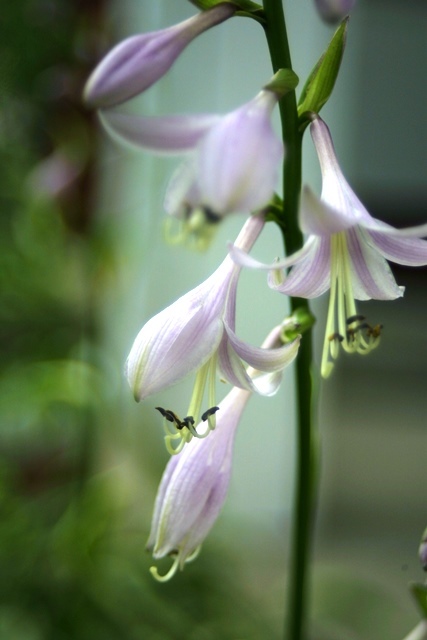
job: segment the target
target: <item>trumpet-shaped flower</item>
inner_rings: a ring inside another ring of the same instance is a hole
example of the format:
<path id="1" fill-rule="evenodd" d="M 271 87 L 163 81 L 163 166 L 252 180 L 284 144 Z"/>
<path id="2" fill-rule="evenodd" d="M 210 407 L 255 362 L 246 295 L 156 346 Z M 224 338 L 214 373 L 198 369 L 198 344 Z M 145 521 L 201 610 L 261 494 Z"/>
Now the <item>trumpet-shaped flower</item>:
<path id="1" fill-rule="evenodd" d="M 113 48 L 95 69 L 87 82 L 84 92 L 84 99 L 91 106 L 98 108 L 105 108 L 117 105 L 146 90 L 166 73 L 186 46 L 196 37 L 211 27 L 228 19 L 235 13 L 236 8 L 233 4 L 225 2 L 217 5 L 169 28 L 128 38 Z"/>
<path id="2" fill-rule="evenodd" d="M 420 239 L 427 234 L 427 225 L 404 229 L 396 229 L 372 217 L 354 193 L 343 175 L 337 160 L 329 130 L 320 118 L 316 117 L 310 128 L 319 159 L 322 173 L 322 191 L 320 199 L 307 188 L 303 190 L 300 208 L 300 227 L 307 237 L 302 249 L 289 257 L 270 265 L 262 265 L 237 249 L 232 249 L 233 258 L 241 265 L 270 269 L 269 284 L 272 288 L 287 295 L 310 298 L 318 297 L 330 288 L 330 297 L 321 368 L 322 377 L 329 376 L 333 368 L 333 361 L 338 355 L 340 346 L 347 352 L 367 353 L 378 344 L 382 325 L 371 325 L 357 311 L 355 300 L 390 300 L 403 296 L 404 288 L 397 285 L 386 260 L 404 265 L 419 266 L 427 264 L 427 241 Z M 292 266 L 290 273 L 286 276 L 281 270 Z"/>
<path id="3" fill-rule="evenodd" d="M 137 400 L 141 400 L 174 384 L 192 372 L 197 371 L 196 382 L 186 418 L 182 420 L 172 411 L 158 407 L 165 419 L 166 445 L 170 453 L 176 453 L 194 436 L 202 437 L 215 426 L 215 374 L 217 366 L 226 380 L 234 385 L 266 395 L 272 395 L 277 389 L 279 382 L 277 374 L 295 357 L 299 344 L 299 339 L 278 349 L 267 349 L 250 346 L 238 338 L 235 333 L 236 290 L 240 268 L 227 256 L 218 269 L 204 282 L 148 321 L 140 331 L 131 349 L 126 366 L 126 376 Z M 249 250 L 262 229 L 264 222 L 261 215 L 248 218 L 235 244 L 245 251 Z M 208 428 L 202 436 L 193 428 L 198 421 L 206 385 L 208 387 L 209 409 L 201 416 L 208 424 Z M 245 371 L 242 360 L 266 374 L 253 380 Z M 174 449 L 171 443 L 178 439 L 178 446 Z"/>
<path id="4" fill-rule="evenodd" d="M 174 559 L 173 565 L 165 576 L 160 577 L 155 566 L 151 568 L 152 574 L 159 580 L 164 581 L 170 579 L 178 568 L 183 569 L 185 563 L 191 561 L 198 553 L 200 546 L 215 522 L 226 498 L 231 472 L 234 438 L 240 418 L 251 394 L 249 391 L 234 387 L 220 404 L 216 427 L 207 439 L 193 439 L 180 454 L 170 458 L 162 478 L 156 499 L 150 536 L 147 545 L 156 560 L 170 554 Z"/>
<path id="5" fill-rule="evenodd" d="M 159 576 L 156 566 L 151 568 L 152 576 L 161 581 L 166 581 L 174 575 L 178 568 L 183 569 L 185 563 L 191 561 L 197 555 L 201 545 L 216 520 L 225 501 L 231 474 L 233 448 L 236 431 L 244 409 L 251 395 L 249 390 L 234 387 L 219 405 L 216 428 L 206 440 L 193 439 L 179 455 L 171 457 L 167 465 L 160 484 L 156 498 L 150 535 L 147 546 L 156 560 L 170 554 L 174 559 L 171 569 L 163 576 Z M 277 348 L 282 327 L 278 326 L 272 331 L 262 346 L 267 350 Z M 246 373 L 256 379 L 257 372 L 250 368 Z M 275 374 L 280 378 L 281 372 Z"/>
<path id="6" fill-rule="evenodd" d="M 101 121 L 110 133 L 129 143 L 161 153 L 181 153 L 192 151 L 175 173 L 168 187 L 165 202 L 166 212 L 182 221 L 182 233 L 204 233 L 206 224 L 217 222 L 227 213 L 257 211 L 267 205 L 274 192 L 283 155 L 283 143 L 274 132 L 271 121 L 271 113 L 279 97 L 273 90 L 264 89 L 252 100 L 223 117 L 205 114 L 146 118 L 109 111 L 101 112 Z"/>

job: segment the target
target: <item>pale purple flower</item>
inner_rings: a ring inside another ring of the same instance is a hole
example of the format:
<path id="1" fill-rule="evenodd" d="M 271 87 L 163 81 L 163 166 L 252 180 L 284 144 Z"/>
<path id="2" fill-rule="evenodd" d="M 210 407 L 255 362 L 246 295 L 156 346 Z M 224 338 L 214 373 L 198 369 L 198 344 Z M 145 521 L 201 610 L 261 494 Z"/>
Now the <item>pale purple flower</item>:
<path id="1" fill-rule="evenodd" d="M 140 331 L 131 349 L 126 366 L 126 376 L 137 400 L 141 400 L 176 383 L 192 372 L 197 371 L 196 382 L 187 415 L 193 422 L 175 421 L 166 419 L 166 444 L 169 451 L 175 454 L 194 435 L 199 435 L 192 426 L 199 419 L 205 386 L 208 386 L 209 409 L 215 406 L 215 375 L 217 366 L 225 379 L 234 385 L 269 396 L 276 392 L 279 382 L 278 374 L 295 356 L 298 350 L 299 339 L 278 349 L 268 349 L 251 346 L 239 339 L 235 333 L 236 290 L 240 268 L 227 256 L 218 269 L 204 282 L 148 321 Z M 235 244 L 245 251 L 249 250 L 261 231 L 264 223 L 261 215 L 248 218 Z M 246 372 L 242 360 L 266 374 L 253 380 Z M 213 429 L 215 421 L 208 415 L 208 426 Z M 174 451 L 172 441 L 178 439 L 179 443 Z"/>
<path id="2" fill-rule="evenodd" d="M 150 535 L 147 546 L 156 560 L 170 554 L 174 559 L 172 567 L 165 576 L 160 577 L 155 567 L 150 568 L 155 578 L 164 581 L 170 579 L 178 568 L 183 569 L 185 563 L 195 557 L 202 543 L 219 515 L 225 500 L 231 475 L 232 457 L 235 433 L 241 416 L 251 393 L 245 390 L 234 387 L 219 406 L 216 428 L 206 439 L 194 439 L 177 455 L 170 458 L 162 478 L 156 499 Z"/>
<path id="3" fill-rule="evenodd" d="M 235 434 L 244 409 L 251 395 L 251 391 L 234 387 L 219 405 L 216 428 L 207 439 L 194 439 L 177 455 L 170 458 L 163 475 L 156 498 L 150 535 L 146 548 L 152 552 L 155 559 L 172 556 L 174 562 L 165 576 L 159 576 L 156 566 L 151 568 L 152 575 L 161 582 L 169 579 L 188 562 L 195 558 L 202 543 L 215 522 L 225 501 L 231 474 L 232 458 Z M 278 348 L 282 326 L 277 326 L 269 335 L 263 345 L 266 350 Z M 255 379 L 259 372 L 249 369 L 246 373 Z M 275 374 L 280 378 L 281 372 Z"/>
<path id="4" fill-rule="evenodd" d="M 315 0 L 315 4 L 321 17 L 328 23 L 336 23 L 340 21 L 348 15 L 354 7 L 356 0 Z"/>
<path id="5" fill-rule="evenodd" d="M 84 92 L 84 99 L 91 106 L 98 108 L 105 108 L 117 105 L 146 90 L 166 73 L 186 46 L 196 37 L 211 27 L 228 19 L 236 12 L 236 6 L 228 2 L 219 4 L 208 10 L 202 12 L 176 25 L 162 30 L 134 36 L 128 38 L 113 48 L 94 70 L 87 82 Z"/>
<path id="6" fill-rule="evenodd" d="M 105 111 L 100 114 L 101 121 L 110 133 L 131 144 L 161 153 L 181 154 L 190 151 L 183 164 L 178 168 L 169 185 L 165 200 L 165 208 L 169 214 L 191 225 L 193 215 L 203 211 L 207 221 L 213 223 L 229 213 L 256 211 L 266 206 L 273 195 L 278 179 L 278 174 L 284 154 L 282 142 L 273 131 L 271 113 L 278 100 L 278 94 L 265 88 L 252 100 L 223 117 L 205 114 L 158 117 L 151 118 L 127 115 L 113 111 Z"/>
<path id="7" fill-rule="evenodd" d="M 396 229 L 387 224 L 373 218 L 364 207 L 347 182 L 339 166 L 328 127 L 320 118 L 316 117 L 310 128 L 319 159 L 322 173 L 322 191 L 320 199 L 307 188 L 303 190 L 300 208 L 300 227 L 307 237 L 303 248 L 292 256 L 271 265 L 262 265 L 237 249 L 232 249 L 233 259 L 245 266 L 271 269 L 269 284 L 273 289 L 291 296 L 314 298 L 331 289 L 321 369 L 322 375 L 326 377 L 331 373 L 333 366 L 332 360 L 337 357 L 340 345 L 347 352 L 367 353 L 377 345 L 381 331 L 381 325 L 371 326 L 357 311 L 355 300 L 390 300 L 403 296 L 404 288 L 398 286 L 388 265 L 387 260 L 403 265 L 418 266 L 427 264 L 427 242 L 420 238 L 427 235 L 427 225 L 404 229 Z M 280 270 L 293 267 L 287 276 Z"/>

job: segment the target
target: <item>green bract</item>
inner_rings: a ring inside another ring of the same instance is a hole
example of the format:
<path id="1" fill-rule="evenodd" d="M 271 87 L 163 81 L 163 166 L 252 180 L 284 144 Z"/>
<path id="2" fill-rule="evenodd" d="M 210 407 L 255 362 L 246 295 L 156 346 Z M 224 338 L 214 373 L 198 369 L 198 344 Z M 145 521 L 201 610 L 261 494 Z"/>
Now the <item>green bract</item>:
<path id="1" fill-rule="evenodd" d="M 303 114 L 310 113 L 319 113 L 321 109 L 327 101 L 332 93 L 342 60 L 346 41 L 348 17 L 341 24 L 335 33 L 327 49 L 322 55 L 310 74 L 302 91 L 298 106 L 298 113 L 304 125 L 308 123 L 309 119 Z"/>
<path id="2" fill-rule="evenodd" d="M 263 88 L 272 92 L 276 94 L 280 98 L 296 88 L 299 82 L 299 78 L 292 69 L 279 69 L 275 75 L 271 79 Z"/>
<path id="3" fill-rule="evenodd" d="M 231 0 L 230 4 L 236 5 L 238 8 L 236 15 L 254 18 L 256 20 L 260 22 L 264 22 L 264 11 L 262 6 L 250 0 Z M 224 2 L 224 0 L 190 0 L 191 3 L 202 10 L 206 10 Z"/>

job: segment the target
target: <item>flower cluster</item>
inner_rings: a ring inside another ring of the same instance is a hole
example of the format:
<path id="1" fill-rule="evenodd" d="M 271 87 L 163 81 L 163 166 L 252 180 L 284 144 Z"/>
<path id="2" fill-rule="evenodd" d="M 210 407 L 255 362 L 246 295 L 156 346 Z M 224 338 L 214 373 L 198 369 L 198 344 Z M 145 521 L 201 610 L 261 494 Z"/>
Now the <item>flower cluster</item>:
<path id="1" fill-rule="evenodd" d="M 319 199 L 307 186 L 302 190 L 298 223 L 307 240 L 298 252 L 265 266 L 248 255 L 263 229 L 266 209 L 273 197 L 285 148 L 273 129 L 270 115 L 287 88 L 271 80 L 255 97 L 225 116 L 207 114 L 142 117 L 119 112 L 116 107 L 160 80 L 195 36 L 235 15 L 236 5 L 224 2 L 166 30 L 130 37 L 111 51 L 90 76 L 84 96 L 90 105 L 100 108 L 101 123 L 115 137 L 150 151 L 186 156 L 169 183 L 164 201 L 167 214 L 180 223 L 180 236 L 205 247 L 213 226 L 230 213 L 242 213 L 248 216 L 239 235 L 220 266 L 209 278 L 146 322 L 135 339 L 126 363 L 126 375 L 136 400 L 141 401 L 195 373 L 196 382 L 185 416 L 165 407 L 157 407 L 164 421 L 166 448 L 172 456 L 166 468 L 157 496 L 148 546 L 156 559 L 170 554 L 174 560 L 170 571 L 162 578 L 154 567 L 151 573 L 160 580 L 166 580 L 192 559 L 215 521 L 224 502 L 229 482 L 234 436 L 243 411 L 251 394 L 273 395 L 278 389 L 283 369 L 296 358 L 304 326 L 292 320 L 275 328 L 261 348 L 249 345 L 236 335 L 236 291 L 242 267 L 267 269 L 269 287 L 285 295 L 312 299 L 331 289 L 321 367 L 322 377 L 328 377 L 341 348 L 349 353 L 367 353 L 379 344 L 382 325 L 372 324 L 358 312 L 355 301 L 372 299 L 388 300 L 403 296 L 403 288 L 397 285 L 386 260 L 413 266 L 427 264 L 427 226 L 398 230 L 371 217 L 345 179 L 338 162 L 328 127 L 318 115 L 313 114 L 310 129 L 322 172 L 322 192 Z M 341 2 L 318 2 L 319 9 L 332 20 L 332 14 L 348 11 L 355 1 Z M 216 403 L 216 372 L 233 387 L 223 401 Z"/>

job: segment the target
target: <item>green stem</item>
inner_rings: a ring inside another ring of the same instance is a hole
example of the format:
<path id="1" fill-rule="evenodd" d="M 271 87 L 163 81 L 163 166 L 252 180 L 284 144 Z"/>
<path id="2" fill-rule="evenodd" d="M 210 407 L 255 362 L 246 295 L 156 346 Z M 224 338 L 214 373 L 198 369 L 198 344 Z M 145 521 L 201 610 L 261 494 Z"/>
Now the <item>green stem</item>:
<path id="1" fill-rule="evenodd" d="M 311 331 L 307 331 L 302 339 L 296 365 L 296 391 L 298 428 L 297 433 L 297 462 L 294 513 L 290 560 L 290 572 L 288 606 L 285 637 L 289 640 L 303 640 L 305 633 L 307 608 L 308 572 L 314 501 L 314 471 L 312 421 L 313 415 L 312 407 L 313 395 L 311 370 L 312 364 L 312 340 Z M 299 130 L 296 96 L 293 90 L 282 98 L 279 104 L 286 155 L 283 170 L 283 184 L 284 202 L 283 215 L 280 225 L 287 255 L 302 247 L 303 237 L 298 225 L 298 210 L 301 187 L 302 163 L 302 134 Z M 281 68 L 292 68 L 282 0 L 264 0 L 264 8 L 266 19 L 265 30 L 274 72 Z M 291 297 L 291 310 L 304 306 L 309 311 L 308 300 Z"/>

